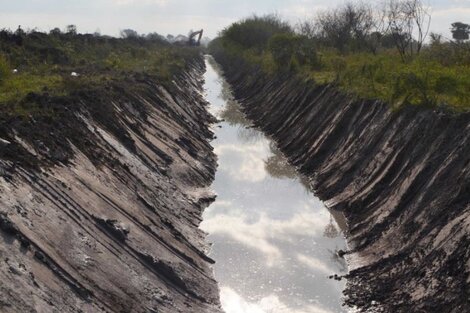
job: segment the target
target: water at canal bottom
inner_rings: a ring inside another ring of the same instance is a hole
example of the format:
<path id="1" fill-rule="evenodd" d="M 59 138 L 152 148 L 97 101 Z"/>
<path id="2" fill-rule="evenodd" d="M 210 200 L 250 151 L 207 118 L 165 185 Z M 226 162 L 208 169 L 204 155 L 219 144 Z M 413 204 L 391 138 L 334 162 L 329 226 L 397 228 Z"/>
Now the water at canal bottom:
<path id="1" fill-rule="evenodd" d="M 207 240 L 213 243 L 210 256 L 217 261 L 214 267 L 215 275 L 220 287 L 222 307 L 228 313 L 327 313 L 346 312 L 341 306 L 342 291 L 345 283 L 327 278 L 333 274 L 345 274 L 348 266 L 336 253 L 339 249 L 346 250 L 344 236 L 334 218 L 319 199 L 314 196 L 305 186 L 305 182 L 286 161 L 271 140 L 258 130 L 249 127 L 250 123 L 239 110 L 239 105 L 233 100 L 230 89 L 212 58 L 206 57 L 207 71 L 205 75 L 206 100 L 211 104 L 211 112 L 223 121 L 215 126 L 216 138 L 212 143 L 218 156 L 219 165 L 213 187 L 218 196 L 216 201 L 205 211 L 201 228 L 209 234 Z"/>

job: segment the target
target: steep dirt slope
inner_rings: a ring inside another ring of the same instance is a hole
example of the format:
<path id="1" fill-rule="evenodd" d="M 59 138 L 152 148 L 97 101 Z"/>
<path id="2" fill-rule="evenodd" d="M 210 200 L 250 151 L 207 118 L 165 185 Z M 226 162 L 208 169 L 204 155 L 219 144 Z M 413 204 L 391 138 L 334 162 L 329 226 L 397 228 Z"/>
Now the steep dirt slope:
<path id="1" fill-rule="evenodd" d="M 269 77 L 256 70 L 224 62 L 226 58 L 218 57 L 233 88 L 235 96 L 241 103 L 250 119 L 276 141 L 292 163 L 308 176 L 317 195 L 331 208 L 343 211 L 347 217 L 349 228 L 348 240 L 352 248 L 347 257 L 351 264 L 345 300 L 347 304 L 358 306 L 362 311 L 379 312 L 470 312 L 470 114 L 455 114 L 437 110 L 409 107 L 393 113 L 385 103 L 355 100 L 329 86 L 314 86 L 287 75 Z"/>
<path id="2" fill-rule="evenodd" d="M 126 82 L 115 82 L 104 90 L 89 90 L 64 98 L 51 98 L 46 95 L 31 95 L 22 105 L 39 108 L 32 114 L 21 118 L 2 116 L 0 127 L 0 305 L 0 312 L 220 312 L 217 285 L 212 276 L 211 259 L 205 256 L 204 234 L 198 229 L 202 211 L 214 197 L 207 189 L 214 177 L 216 162 L 209 141 L 213 135 L 209 128 L 212 118 L 207 112 L 201 95 L 204 64 L 200 57 L 167 88 L 142 75 L 130 77 Z"/>

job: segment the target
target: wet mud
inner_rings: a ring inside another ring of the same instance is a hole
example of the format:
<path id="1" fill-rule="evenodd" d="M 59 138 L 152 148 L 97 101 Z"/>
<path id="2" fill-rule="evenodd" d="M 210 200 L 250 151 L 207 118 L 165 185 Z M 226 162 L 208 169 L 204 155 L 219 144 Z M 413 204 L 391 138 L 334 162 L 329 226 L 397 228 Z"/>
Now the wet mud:
<path id="1" fill-rule="evenodd" d="M 213 260 L 206 256 L 205 234 L 199 228 L 202 212 L 214 199 L 209 187 L 215 176 L 216 158 L 209 141 L 214 137 L 210 125 L 215 119 L 205 110 L 207 105 L 202 96 L 204 61 L 201 55 L 186 71 L 177 75 L 172 84 L 161 84 L 144 75 L 131 76 L 126 81 L 112 82 L 107 88 L 81 91 L 67 97 L 51 98 L 47 94 L 31 95 L 20 104 L 30 114 L 16 115 L 2 114 L 0 125 L 0 292 L 0 312 L 220 312 L 219 291 L 211 267 Z"/>

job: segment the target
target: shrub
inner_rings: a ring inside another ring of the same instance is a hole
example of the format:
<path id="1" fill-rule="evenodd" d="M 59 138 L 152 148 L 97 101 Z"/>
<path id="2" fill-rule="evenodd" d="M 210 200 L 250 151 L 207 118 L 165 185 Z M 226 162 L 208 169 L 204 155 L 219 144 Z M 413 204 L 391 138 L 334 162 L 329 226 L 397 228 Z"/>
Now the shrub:
<path id="1" fill-rule="evenodd" d="M 316 46 L 314 40 L 308 38 L 304 36 L 299 36 L 299 39 L 297 43 L 297 48 L 295 52 L 295 56 L 301 65 L 309 65 L 313 67 L 319 66 L 320 64 L 317 54 Z"/>
<path id="2" fill-rule="evenodd" d="M 426 105 L 431 105 L 435 104 L 435 99 L 431 92 L 428 75 L 419 75 L 419 73 L 412 72 L 408 72 L 400 73 L 396 78 L 393 90 L 392 97 L 393 102 L 400 103 L 406 103 Z"/>
<path id="3" fill-rule="evenodd" d="M 313 42 L 305 36 L 301 36 L 289 33 L 280 33 L 272 36 L 268 43 L 268 48 L 278 68 L 283 69 L 295 69 L 296 66 L 302 66 L 306 65 L 317 66 L 317 56 Z"/>
<path id="4" fill-rule="evenodd" d="M 459 82 L 456 78 L 450 75 L 444 74 L 440 74 L 435 81 L 432 86 L 436 93 L 441 94 L 453 94 L 457 91 Z"/>
<path id="5" fill-rule="evenodd" d="M 0 103 L 17 102 L 28 93 L 39 93 L 46 92 L 51 95 L 64 95 L 75 89 L 88 87 L 93 88 L 98 84 L 106 84 L 110 77 L 117 80 L 124 79 L 135 74 L 143 72 L 157 80 L 171 82 L 172 77 L 183 69 L 201 50 L 173 46 L 154 34 L 146 37 L 130 38 L 116 38 L 87 34 L 77 34 L 75 27 L 69 27 L 65 33 L 56 28 L 48 34 L 35 31 L 27 32 L 13 32 L 6 30 L 0 30 Z M 19 68 L 19 74 L 11 75 L 11 68 Z M 78 72 L 80 77 L 70 77 L 70 72 Z"/>
<path id="6" fill-rule="evenodd" d="M 0 55 L 0 85 L 4 83 L 4 82 L 11 74 L 10 66 L 9 65 L 5 57 L 6 56 Z"/>
<path id="7" fill-rule="evenodd" d="M 276 15 L 268 15 L 262 17 L 254 16 L 233 24 L 222 31 L 221 36 L 224 40 L 235 44 L 245 49 L 254 49 L 260 51 L 266 48 L 269 40 L 273 35 L 281 33 L 291 33 L 293 32 L 288 23 L 281 21 Z"/>
<path id="8" fill-rule="evenodd" d="M 441 65 L 448 66 L 463 65 L 470 66 L 470 43 L 463 43 L 445 42 L 437 40 L 433 40 L 429 46 L 425 47 L 423 53 L 424 57 L 430 61 L 438 61 Z"/>
<path id="9" fill-rule="evenodd" d="M 373 31 L 366 18 L 368 14 L 367 6 L 358 7 L 351 6 L 338 17 L 341 22 L 345 17 L 354 18 L 349 21 L 346 39 L 339 40 L 338 44 L 346 44 L 345 49 L 337 48 L 323 36 L 317 36 L 319 30 L 322 35 L 322 29 L 304 27 L 300 29 L 302 35 L 296 34 L 283 22 L 274 17 L 253 17 L 234 24 L 223 31 L 220 36 L 210 44 L 210 51 L 221 64 L 234 64 L 233 69 L 244 67 L 251 67 L 256 70 L 261 69 L 266 73 L 273 73 L 288 70 L 307 80 L 313 80 L 321 84 L 333 83 L 342 90 L 362 98 L 384 100 L 395 106 L 405 103 L 424 106 L 447 105 L 459 111 L 466 111 L 470 109 L 470 43 L 462 42 L 457 43 L 444 41 L 442 36 L 432 34 L 430 43 L 423 47 L 420 54 L 415 53 L 403 62 L 403 56 L 395 49 L 396 34 Z M 325 18 L 325 25 L 334 22 Z M 359 33 L 357 27 L 352 25 L 360 25 Z"/>
<path id="10" fill-rule="evenodd" d="M 295 35 L 283 33 L 279 33 L 281 34 L 276 34 L 271 37 L 268 44 L 268 48 L 273 57 L 274 60 L 278 67 L 284 68 L 289 66 L 292 60 L 292 58 L 296 49 L 298 39 Z"/>

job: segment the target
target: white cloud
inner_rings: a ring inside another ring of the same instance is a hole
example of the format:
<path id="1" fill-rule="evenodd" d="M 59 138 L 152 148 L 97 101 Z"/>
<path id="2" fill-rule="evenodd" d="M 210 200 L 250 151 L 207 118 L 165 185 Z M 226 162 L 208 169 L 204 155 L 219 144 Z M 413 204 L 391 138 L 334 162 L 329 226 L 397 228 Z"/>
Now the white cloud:
<path id="1" fill-rule="evenodd" d="M 139 33 L 158 32 L 164 34 L 185 34 L 191 29 L 203 28 L 208 36 L 213 37 L 221 30 L 232 22 L 255 13 L 259 15 L 278 12 L 283 17 L 294 23 L 307 16 L 312 16 L 319 8 L 332 7 L 344 2 L 340 0 L 262 0 L 258 1 L 180 0 L 85 0 L 81 1 L 37 0 L 25 0 L 21 1 L 4 1 L 0 15 L 0 28 L 5 27 L 15 29 L 20 23 L 24 29 L 38 27 L 46 31 L 54 27 L 63 27 L 68 24 L 76 24 L 80 32 L 93 32 L 100 28 L 103 34 L 119 35 L 119 30 L 126 28 L 136 29 Z M 449 23 L 459 20 L 468 21 L 470 0 L 434 0 L 433 4 L 436 10 L 436 19 L 433 23 L 432 30 L 449 34 Z"/>
<path id="2" fill-rule="evenodd" d="M 229 215 L 220 214 L 215 216 L 206 218 L 201 224 L 201 228 L 205 231 L 211 234 L 220 234 L 229 236 L 233 239 L 247 246 L 264 254 L 266 259 L 266 266 L 275 266 L 276 262 L 281 260 L 282 254 L 281 250 L 271 241 L 274 238 L 278 239 L 281 238 L 286 241 L 291 241 L 300 236 L 317 236 L 322 234 L 324 227 L 328 224 L 329 220 L 328 216 L 325 212 L 319 213 L 306 212 L 295 214 L 290 220 L 278 220 L 269 218 L 266 214 L 262 214 L 256 222 L 250 223 L 248 217 L 242 213 L 233 213 Z"/>
<path id="3" fill-rule="evenodd" d="M 308 256 L 302 254 L 298 254 L 297 257 L 298 261 L 314 270 L 322 272 L 325 274 L 330 274 L 334 272 L 328 265 L 319 259 L 314 257 Z"/>
<path id="4" fill-rule="evenodd" d="M 433 17 L 440 17 L 438 18 L 444 17 L 452 19 L 454 19 L 457 17 L 466 17 L 467 20 L 470 15 L 470 7 L 458 7 L 456 8 L 452 8 L 437 10 L 433 11 Z"/>
<path id="5" fill-rule="evenodd" d="M 165 6 L 168 2 L 168 0 L 112 0 L 112 2 L 118 5 L 122 5 L 139 4 L 151 5 L 154 4 L 160 6 Z"/>
<path id="6" fill-rule="evenodd" d="M 207 208 L 204 211 L 205 216 L 209 216 L 215 212 L 229 208 L 231 208 L 233 205 L 231 201 L 221 200 L 219 199 L 216 201 Z"/>
<path id="7" fill-rule="evenodd" d="M 314 305 L 309 305 L 299 309 L 294 309 L 289 307 L 279 299 L 276 295 L 271 295 L 254 302 L 249 302 L 232 289 L 224 286 L 221 289 L 221 300 L 222 306 L 226 313 L 333 313 L 333 312 Z"/>
<path id="8" fill-rule="evenodd" d="M 230 158 L 230 162 L 219 162 L 222 164 L 219 169 L 220 170 L 228 172 L 232 178 L 239 181 L 256 182 L 264 180 L 267 174 L 264 167 L 265 165 L 263 159 L 267 154 L 267 149 L 264 145 L 256 144 L 234 145 L 228 144 L 226 145 L 220 145 L 215 148 L 215 152 L 219 157 L 220 159 L 225 158 Z"/>
<path id="9" fill-rule="evenodd" d="M 315 14 L 328 8 L 328 5 L 314 5 L 303 3 L 299 4 L 291 5 L 290 6 L 283 8 L 280 12 L 281 15 L 285 17 L 291 22 L 295 24 L 300 21 L 305 19 L 309 19 L 314 18 Z"/>

